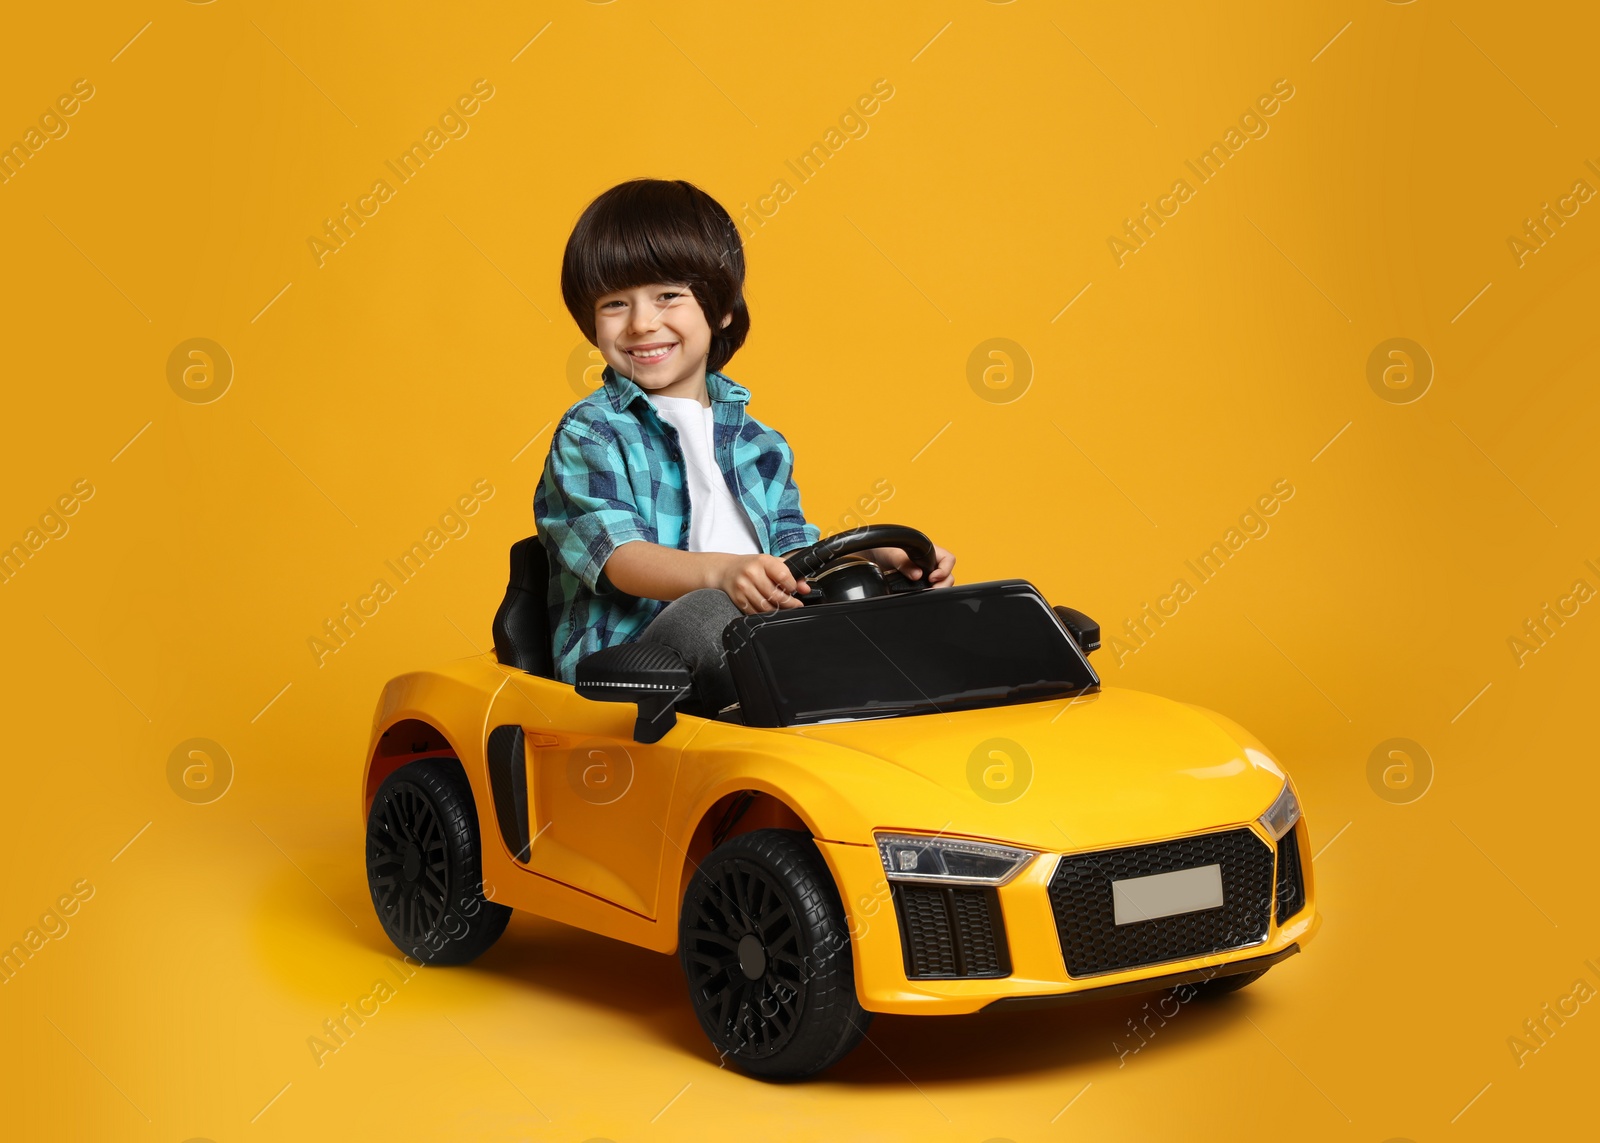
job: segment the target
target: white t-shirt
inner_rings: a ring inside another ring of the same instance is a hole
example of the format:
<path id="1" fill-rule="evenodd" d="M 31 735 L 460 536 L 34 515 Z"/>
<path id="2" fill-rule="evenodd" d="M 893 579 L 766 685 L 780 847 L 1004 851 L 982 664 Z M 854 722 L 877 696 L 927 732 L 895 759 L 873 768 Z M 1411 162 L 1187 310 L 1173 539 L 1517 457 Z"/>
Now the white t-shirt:
<path id="1" fill-rule="evenodd" d="M 752 523 L 729 489 L 715 457 L 713 409 L 693 399 L 647 395 L 660 416 L 676 430 L 685 463 L 691 511 L 688 550 L 695 552 L 719 552 L 737 554 L 759 554 L 761 550 Z"/>

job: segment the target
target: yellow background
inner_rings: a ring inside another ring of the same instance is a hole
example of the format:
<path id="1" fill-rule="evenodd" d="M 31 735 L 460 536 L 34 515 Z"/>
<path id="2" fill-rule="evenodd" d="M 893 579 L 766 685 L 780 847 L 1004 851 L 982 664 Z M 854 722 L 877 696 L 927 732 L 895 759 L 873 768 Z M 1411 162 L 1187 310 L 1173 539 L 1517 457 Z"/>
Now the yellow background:
<path id="1" fill-rule="evenodd" d="M 1600 1047 L 1600 1010 L 1584 1005 L 1520 1066 L 1507 1041 L 1600 963 L 1592 858 L 1599 602 L 1589 602 L 1520 666 L 1507 641 L 1580 579 L 1600 589 L 1594 457 L 1600 201 L 1583 207 L 1519 266 L 1506 241 L 1600 163 L 1590 13 L 1464 2 L 1086 8 L 1038 3 L 317 5 L 157 2 L 8 9 L 0 142 L 21 138 L 80 77 L 96 92 L 1 190 L 6 436 L 0 541 L 19 541 L 78 479 L 95 492 L 0 592 L 5 637 L 6 820 L 0 942 L 19 940 L 79 880 L 95 892 L 0 992 L 0 1134 L 46 1139 L 944 1139 L 1161 1138 L 1499 1139 L 1577 1130 Z M 748 240 L 753 336 L 728 369 L 795 446 L 807 513 L 829 533 L 884 481 L 894 494 L 870 518 L 919 525 L 957 553 L 962 580 L 1023 576 L 1117 632 L 1281 479 L 1296 495 L 1134 655 L 1098 654 L 1105 680 L 1217 708 L 1258 733 L 1294 772 L 1309 815 L 1324 930 L 1308 950 L 1229 1003 L 1183 1013 L 1118 1064 L 1141 1000 L 989 1018 L 881 1018 L 864 1046 L 819 1083 L 772 1088 L 719 1069 L 692 1017 L 675 961 L 523 916 L 477 966 L 419 974 L 319 1068 L 306 1041 L 389 970 L 362 873 L 357 785 L 373 701 L 388 676 L 487 647 L 510 541 L 528 534 L 546 427 L 575 398 L 568 363 L 580 340 L 557 291 L 560 249 L 582 205 L 613 182 L 641 175 L 692 178 L 739 214 L 786 179 L 793 192 Z M 1296 94 L 1120 268 L 1106 243 L 1281 78 Z M 307 643 L 481 479 L 495 495 L 343 648 L 318 664 Z M 495 95 L 321 267 L 307 243 L 481 77 Z M 1367 383 L 1368 355 L 1394 336 L 1421 344 L 1436 373 L 1420 400 L 1386 402 Z M 173 348 L 200 336 L 222 345 L 236 373 L 220 400 L 182 400 L 166 378 Z M 168 782 L 168 755 L 196 736 L 221 744 L 235 772 L 223 798 L 196 805 Z M 973 348 L 1001 336 L 1024 348 L 1032 382 L 1014 401 L 982 400 L 967 375 Z M 1434 774 L 1421 799 L 1368 781 L 1369 754 L 1396 736 L 1422 744 Z M 881 79 L 895 92 L 808 182 L 787 168 Z"/>

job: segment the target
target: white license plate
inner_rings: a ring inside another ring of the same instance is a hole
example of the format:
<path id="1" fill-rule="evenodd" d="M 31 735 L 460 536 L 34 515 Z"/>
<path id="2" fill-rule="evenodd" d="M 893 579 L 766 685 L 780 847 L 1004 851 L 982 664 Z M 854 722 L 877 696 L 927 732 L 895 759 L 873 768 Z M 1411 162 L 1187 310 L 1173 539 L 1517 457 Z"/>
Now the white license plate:
<path id="1" fill-rule="evenodd" d="M 1204 866 L 1143 877 L 1120 880 L 1112 883 L 1116 926 L 1219 907 L 1224 903 L 1220 864 Z"/>

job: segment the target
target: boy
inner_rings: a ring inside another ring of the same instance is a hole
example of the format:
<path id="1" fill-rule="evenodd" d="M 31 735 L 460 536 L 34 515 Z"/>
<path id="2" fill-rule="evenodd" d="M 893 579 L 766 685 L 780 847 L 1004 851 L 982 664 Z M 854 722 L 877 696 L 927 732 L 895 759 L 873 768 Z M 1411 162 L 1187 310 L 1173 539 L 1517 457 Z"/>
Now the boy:
<path id="1" fill-rule="evenodd" d="M 563 254 L 562 293 L 570 314 L 607 361 L 602 388 L 569 409 L 556 427 L 534 505 L 537 529 L 551 562 L 550 616 L 556 677 L 571 683 L 579 659 L 606 646 L 641 639 L 664 643 L 681 653 L 694 675 L 697 711 L 711 717 L 737 700 L 720 644 L 723 627 L 736 616 L 797 607 L 810 586 L 789 574 L 782 557 L 819 540 L 819 529 L 805 521 L 793 475 L 793 455 L 783 435 L 746 414 L 749 392 L 719 372 L 745 340 L 751 322 L 743 295 L 744 255 L 736 226 L 716 200 L 687 182 L 640 179 L 610 189 L 588 206 L 575 227 Z M 900 549 L 867 552 L 881 566 L 915 579 L 923 574 Z M 933 588 L 951 585 L 954 556 L 938 548 L 938 568 L 928 576 Z"/>

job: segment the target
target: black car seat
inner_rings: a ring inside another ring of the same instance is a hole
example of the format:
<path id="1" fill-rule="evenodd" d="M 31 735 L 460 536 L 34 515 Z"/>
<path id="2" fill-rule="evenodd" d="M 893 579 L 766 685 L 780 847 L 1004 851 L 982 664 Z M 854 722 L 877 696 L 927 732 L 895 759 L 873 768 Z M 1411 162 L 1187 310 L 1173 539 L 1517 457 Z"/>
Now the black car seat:
<path id="1" fill-rule="evenodd" d="M 493 620 L 493 636 L 496 656 L 499 662 L 540 677 L 554 678 L 552 646 L 548 618 L 549 563 L 539 537 L 535 535 L 514 543 L 510 550 L 510 573 L 506 594 Z"/>

